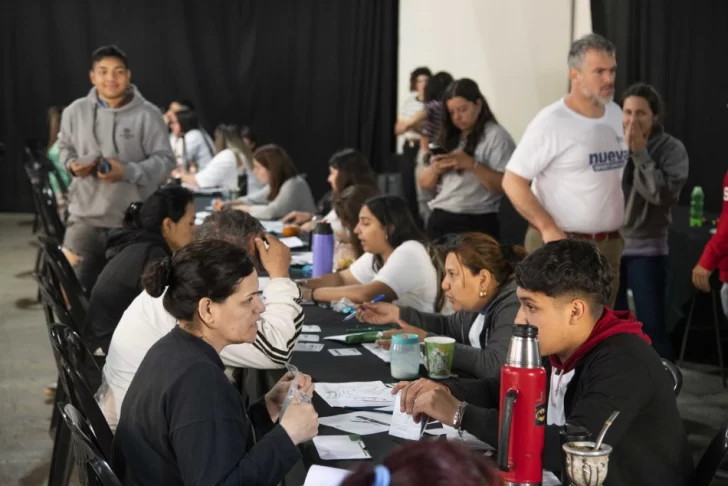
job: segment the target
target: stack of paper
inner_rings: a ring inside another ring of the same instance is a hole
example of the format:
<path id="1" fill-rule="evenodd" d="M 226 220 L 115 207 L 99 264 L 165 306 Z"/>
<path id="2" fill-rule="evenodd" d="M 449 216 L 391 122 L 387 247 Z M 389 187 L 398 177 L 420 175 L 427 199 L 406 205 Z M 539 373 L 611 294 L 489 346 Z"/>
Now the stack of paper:
<path id="1" fill-rule="evenodd" d="M 332 407 L 367 408 L 381 407 L 391 404 L 394 399 L 389 388 L 380 381 L 375 381 L 371 382 L 329 383 L 315 383 L 315 391 Z"/>
<path id="2" fill-rule="evenodd" d="M 309 469 L 303 486 L 339 486 L 350 473 L 348 470 L 317 465 L 312 465 Z"/>

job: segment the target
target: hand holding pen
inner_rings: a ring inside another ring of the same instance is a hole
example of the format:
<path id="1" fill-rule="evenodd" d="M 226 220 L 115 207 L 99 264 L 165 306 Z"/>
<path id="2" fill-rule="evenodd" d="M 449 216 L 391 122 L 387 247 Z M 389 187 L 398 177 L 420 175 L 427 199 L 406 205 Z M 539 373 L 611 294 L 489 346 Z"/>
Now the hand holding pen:
<path id="1" fill-rule="evenodd" d="M 364 303 L 356 306 L 356 312 L 353 312 L 344 319 L 344 322 L 359 316 L 359 310 L 365 306 L 383 305 L 392 306 L 392 304 L 384 303 L 380 302 L 385 298 L 385 294 L 381 294 L 372 299 L 371 303 Z M 367 320 L 363 322 L 368 322 Z M 397 310 L 398 313 L 398 307 Z"/>
<path id="2" fill-rule="evenodd" d="M 370 303 L 363 303 L 357 306 L 356 316 L 359 321 L 375 325 L 395 324 L 400 318 L 400 311 L 399 307 L 393 304 L 379 301 L 375 299 Z"/>

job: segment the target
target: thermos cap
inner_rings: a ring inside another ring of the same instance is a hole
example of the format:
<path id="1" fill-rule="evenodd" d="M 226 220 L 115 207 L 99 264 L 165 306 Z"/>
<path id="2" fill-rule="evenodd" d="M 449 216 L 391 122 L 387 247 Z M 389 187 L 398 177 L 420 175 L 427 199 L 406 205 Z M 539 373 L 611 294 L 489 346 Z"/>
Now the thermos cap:
<path id="1" fill-rule="evenodd" d="M 392 340 L 391 344 L 395 344 L 399 345 L 403 344 L 410 345 L 419 344 L 419 339 L 418 335 L 414 334 L 394 334 L 391 339 Z"/>
<path id="2" fill-rule="evenodd" d="M 528 338 L 536 338 L 538 335 L 538 328 L 532 325 L 526 324 L 515 324 L 513 327 L 513 334 L 515 337 Z"/>
<path id="3" fill-rule="evenodd" d="M 328 222 L 322 221 L 321 221 L 316 224 L 314 228 L 313 233 L 314 234 L 333 235 L 333 230 L 331 226 Z"/>

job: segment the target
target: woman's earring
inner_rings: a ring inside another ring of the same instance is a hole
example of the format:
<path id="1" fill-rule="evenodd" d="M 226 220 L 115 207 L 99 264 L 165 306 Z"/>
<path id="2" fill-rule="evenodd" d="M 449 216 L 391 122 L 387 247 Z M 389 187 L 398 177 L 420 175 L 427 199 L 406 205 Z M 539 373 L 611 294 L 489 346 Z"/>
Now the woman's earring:
<path id="1" fill-rule="evenodd" d="M 482 289 L 479 293 L 479 297 L 483 298 L 487 296 L 487 292 L 483 290 Z"/>

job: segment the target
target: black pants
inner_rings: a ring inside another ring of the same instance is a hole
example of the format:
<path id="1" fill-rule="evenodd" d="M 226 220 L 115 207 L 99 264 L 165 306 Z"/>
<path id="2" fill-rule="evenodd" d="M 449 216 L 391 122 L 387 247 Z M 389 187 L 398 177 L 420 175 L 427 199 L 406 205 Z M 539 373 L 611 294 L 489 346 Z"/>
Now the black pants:
<path id="1" fill-rule="evenodd" d="M 427 232 L 428 238 L 432 241 L 448 234 L 470 232 L 478 232 L 488 234 L 497 240 L 499 237 L 499 222 L 497 213 L 475 214 L 469 214 L 453 213 L 438 209 L 434 209 L 428 221 L 427 228 Z"/>
<path id="2" fill-rule="evenodd" d="M 417 199 L 415 172 L 417 156 L 420 148 L 419 139 L 412 141 L 405 141 L 403 148 L 403 153 L 400 159 L 399 172 L 401 175 L 401 188 L 403 197 L 412 215 L 416 222 L 421 225 L 421 219 L 419 215 L 419 209 Z"/>

